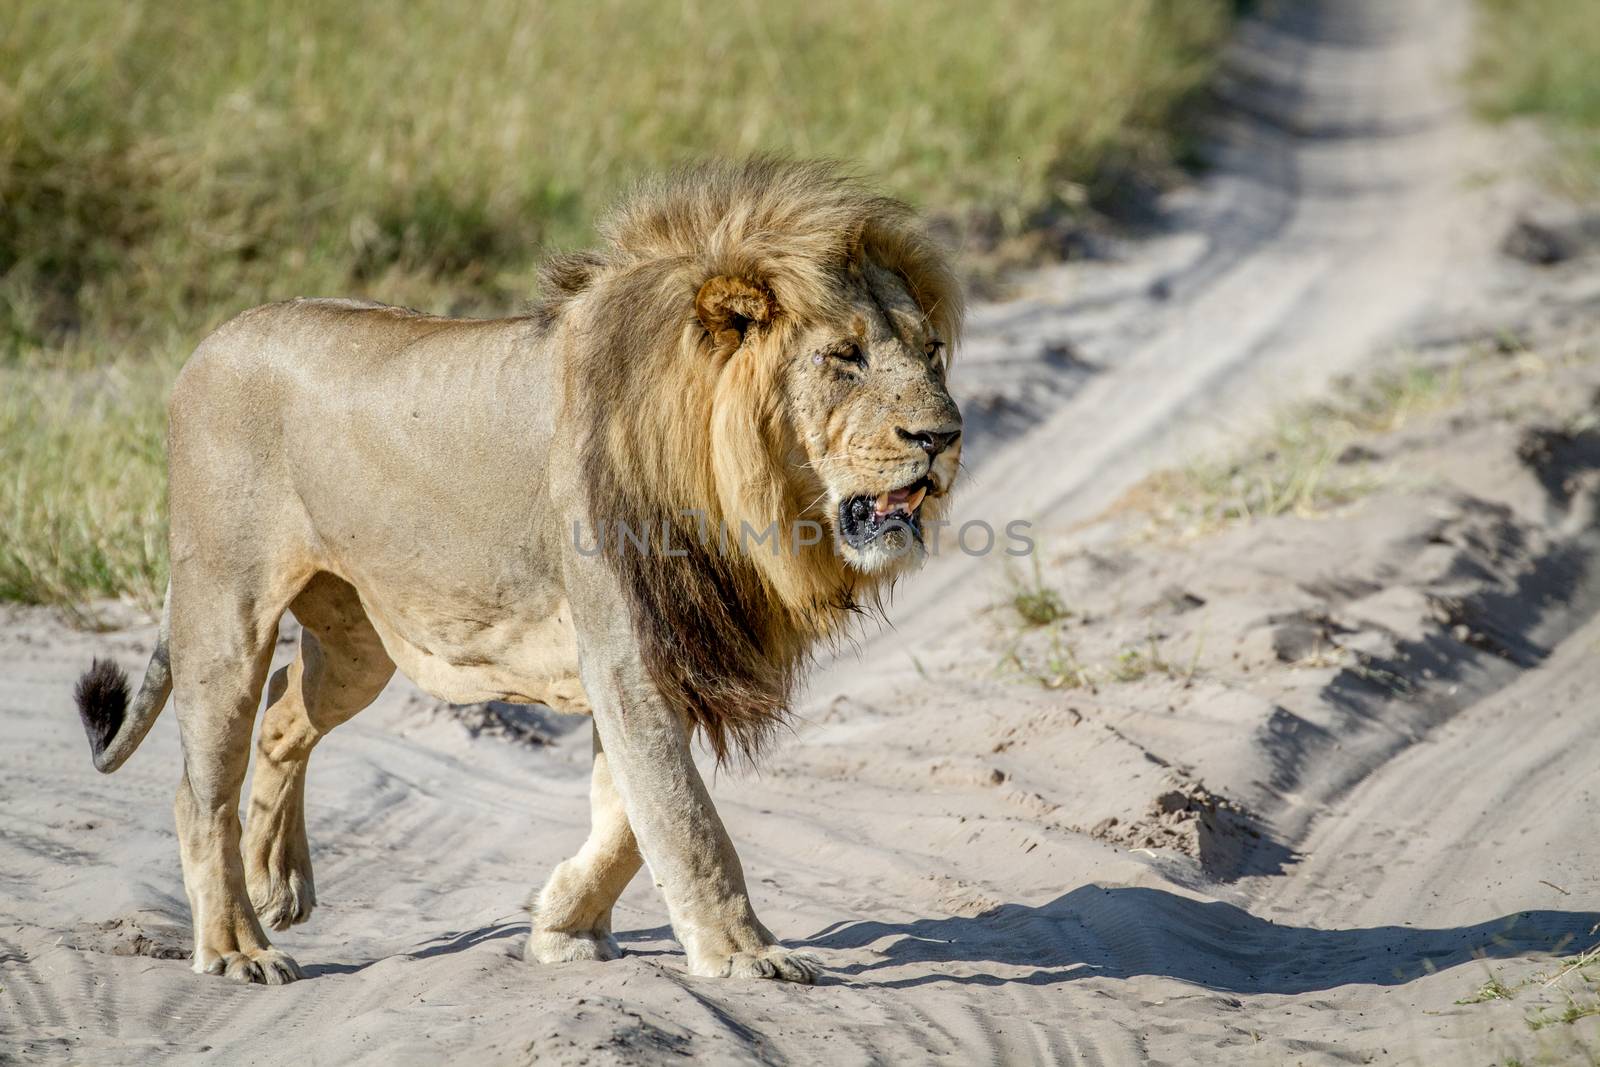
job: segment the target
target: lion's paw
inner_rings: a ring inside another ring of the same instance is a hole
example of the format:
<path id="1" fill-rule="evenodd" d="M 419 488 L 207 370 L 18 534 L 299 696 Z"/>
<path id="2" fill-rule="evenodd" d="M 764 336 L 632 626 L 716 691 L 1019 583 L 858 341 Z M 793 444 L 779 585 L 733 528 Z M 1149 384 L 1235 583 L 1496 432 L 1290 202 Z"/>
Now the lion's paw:
<path id="1" fill-rule="evenodd" d="M 796 951 L 775 945 L 755 952 L 740 952 L 712 958 L 692 966 L 692 972 L 697 976 L 770 979 L 811 985 L 823 971 L 822 961 L 814 954 Z"/>
<path id="2" fill-rule="evenodd" d="M 217 955 L 205 968 L 203 973 L 222 976 L 237 981 L 250 984 L 283 985 L 304 977 L 303 972 L 294 959 L 280 950 L 269 948 L 254 953 L 230 952 Z"/>
<path id="3" fill-rule="evenodd" d="M 264 872 L 249 881 L 249 895 L 262 924 L 276 931 L 286 930 L 292 925 L 304 922 L 309 918 L 316 903 L 314 884 L 308 872 L 292 868 L 278 877 L 267 876 Z"/>
<path id="4" fill-rule="evenodd" d="M 548 964 L 575 961 L 610 961 L 621 957 L 622 951 L 616 939 L 609 933 L 585 931 L 571 932 L 534 929 L 530 934 L 523 956 L 529 962 Z"/>

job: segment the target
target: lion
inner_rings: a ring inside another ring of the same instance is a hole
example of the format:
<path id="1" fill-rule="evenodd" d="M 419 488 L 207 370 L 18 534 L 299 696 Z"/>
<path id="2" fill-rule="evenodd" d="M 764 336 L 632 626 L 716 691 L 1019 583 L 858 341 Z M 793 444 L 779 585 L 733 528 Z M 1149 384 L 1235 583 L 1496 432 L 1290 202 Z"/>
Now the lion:
<path id="1" fill-rule="evenodd" d="M 590 836 L 533 898 L 525 958 L 536 963 L 617 958 L 611 908 L 644 861 L 649 863 L 692 974 L 813 981 L 822 962 L 782 945 L 754 914 L 739 860 L 692 757 L 697 733 L 720 760 L 754 756 L 784 716 L 807 658 L 924 556 L 924 534 L 946 505 L 959 464 L 962 419 L 946 381 L 963 314 L 960 290 L 947 258 L 904 203 L 875 193 L 834 164 L 763 160 L 695 166 L 642 184 L 603 221 L 598 250 L 554 256 L 542 269 L 540 299 L 525 316 L 469 321 L 352 300 L 299 299 L 244 311 L 205 338 L 179 373 L 169 403 L 170 575 L 156 647 L 130 709 L 127 675 L 97 659 L 75 692 L 97 769 L 109 774 L 130 756 L 174 693 L 184 758 L 175 811 L 197 972 L 274 985 L 302 977 L 300 966 L 265 936 L 307 920 L 317 900 L 303 810 L 308 759 L 321 738 L 371 703 L 398 669 L 429 694 L 454 704 L 498 700 L 591 714 L 593 754 Z M 303 626 L 295 659 L 266 680 L 280 618 L 288 610 Z M 263 685 L 267 690 L 246 824 L 237 810 Z"/>

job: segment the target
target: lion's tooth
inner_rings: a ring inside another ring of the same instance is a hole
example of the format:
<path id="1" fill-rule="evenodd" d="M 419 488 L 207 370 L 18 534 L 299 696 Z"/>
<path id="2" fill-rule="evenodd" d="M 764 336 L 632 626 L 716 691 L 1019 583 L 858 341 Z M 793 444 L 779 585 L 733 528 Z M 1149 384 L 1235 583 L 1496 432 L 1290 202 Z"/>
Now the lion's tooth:
<path id="1" fill-rule="evenodd" d="M 918 489 L 906 500 L 907 511 L 915 512 L 924 498 L 927 490 L 923 487 Z"/>
<path id="2" fill-rule="evenodd" d="M 885 493 L 878 496 L 875 502 L 877 512 L 881 514 L 887 513 L 890 507 L 890 493 Z"/>

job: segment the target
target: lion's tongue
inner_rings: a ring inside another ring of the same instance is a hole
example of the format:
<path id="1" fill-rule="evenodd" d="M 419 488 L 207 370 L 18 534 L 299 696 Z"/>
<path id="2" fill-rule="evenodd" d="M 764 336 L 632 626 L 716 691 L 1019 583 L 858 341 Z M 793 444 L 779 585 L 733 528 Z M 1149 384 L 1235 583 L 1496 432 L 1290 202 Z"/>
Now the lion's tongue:
<path id="1" fill-rule="evenodd" d="M 875 513 L 880 517 L 888 515 L 898 510 L 914 513 L 924 498 L 926 491 L 926 487 L 919 487 L 914 490 L 907 488 L 898 489 L 881 495 L 876 499 Z"/>

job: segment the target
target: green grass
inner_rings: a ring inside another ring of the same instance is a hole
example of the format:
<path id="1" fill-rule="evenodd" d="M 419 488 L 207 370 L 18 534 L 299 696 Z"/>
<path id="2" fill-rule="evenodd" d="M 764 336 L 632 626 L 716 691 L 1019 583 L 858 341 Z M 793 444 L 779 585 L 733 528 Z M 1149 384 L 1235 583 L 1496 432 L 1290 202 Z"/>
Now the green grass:
<path id="1" fill-rule="evenodd" d="M 1531 115 L 1543 118 L 1563 146 L 1561 183 L 1579 194 L 1600 196 L 1600 64 L 1600 5 L 1580 0 L 1479 0 L 1480 20 L 1477 51 L 1469 78 L 1481 110 L 1493 117 Z"/>
<path id="2" fill-rule="evenodd" d="M 1039 213 L 1079 209 L 1132 167 L 1167 164 L 1180 153 L 1179 118 L 1207 76 L 1232 13 L 1229 0 L 1001 0 L 988 4 L 818 1 L 789 5 L 737 0 L 448 3 L 296 0 L 176 4 L 139 0 L 28 0 L 0 7 L 0 512 L 5 524 L 0 596 L 30 600 L 149 591 L 163 584 L 159 399 L 184 356 L 208 329 L 245 306 L 296 295 L 354 295 L 452 313 L 503 313 L 531 298 L 540 251 L 588 242 L 595 214 L 637 175 L 690 159 L 766 152 L 834 156 L 954 224 L 1014 233 Z"/>
<path id="3" fill-rule="evenodd" d="M 1059 592 L 1045 584 L 1042 577 L 1037 556 L 1034 556 L 1031 577 L 1023 578 L 1011 574 L 1011 606 L 1027 627 L 1044 627 L 1069 618 L 1072 614 Z"/>
<path id="4" fill-rule="evenodd" d="M 73 372 L 40 368 L 28 373 L 5 372 L 0 390 L 0 600 L 72 603 L 86 593 L 124 593 L 147 607 L 157 606 L 165 582 L 166 526 L 164 507 L 164 377 L 120 361 L 95 372 Z"/>
<path id="5" fill-rule="evenodd" d="M 1018 590 L 1013 597 L 1013 607 L 1026 624 L 1033 626 L 1044 626 L 1068 617 L 1070 613 L 1060 595 L 1053 590 L 1041 587 Z"/>

